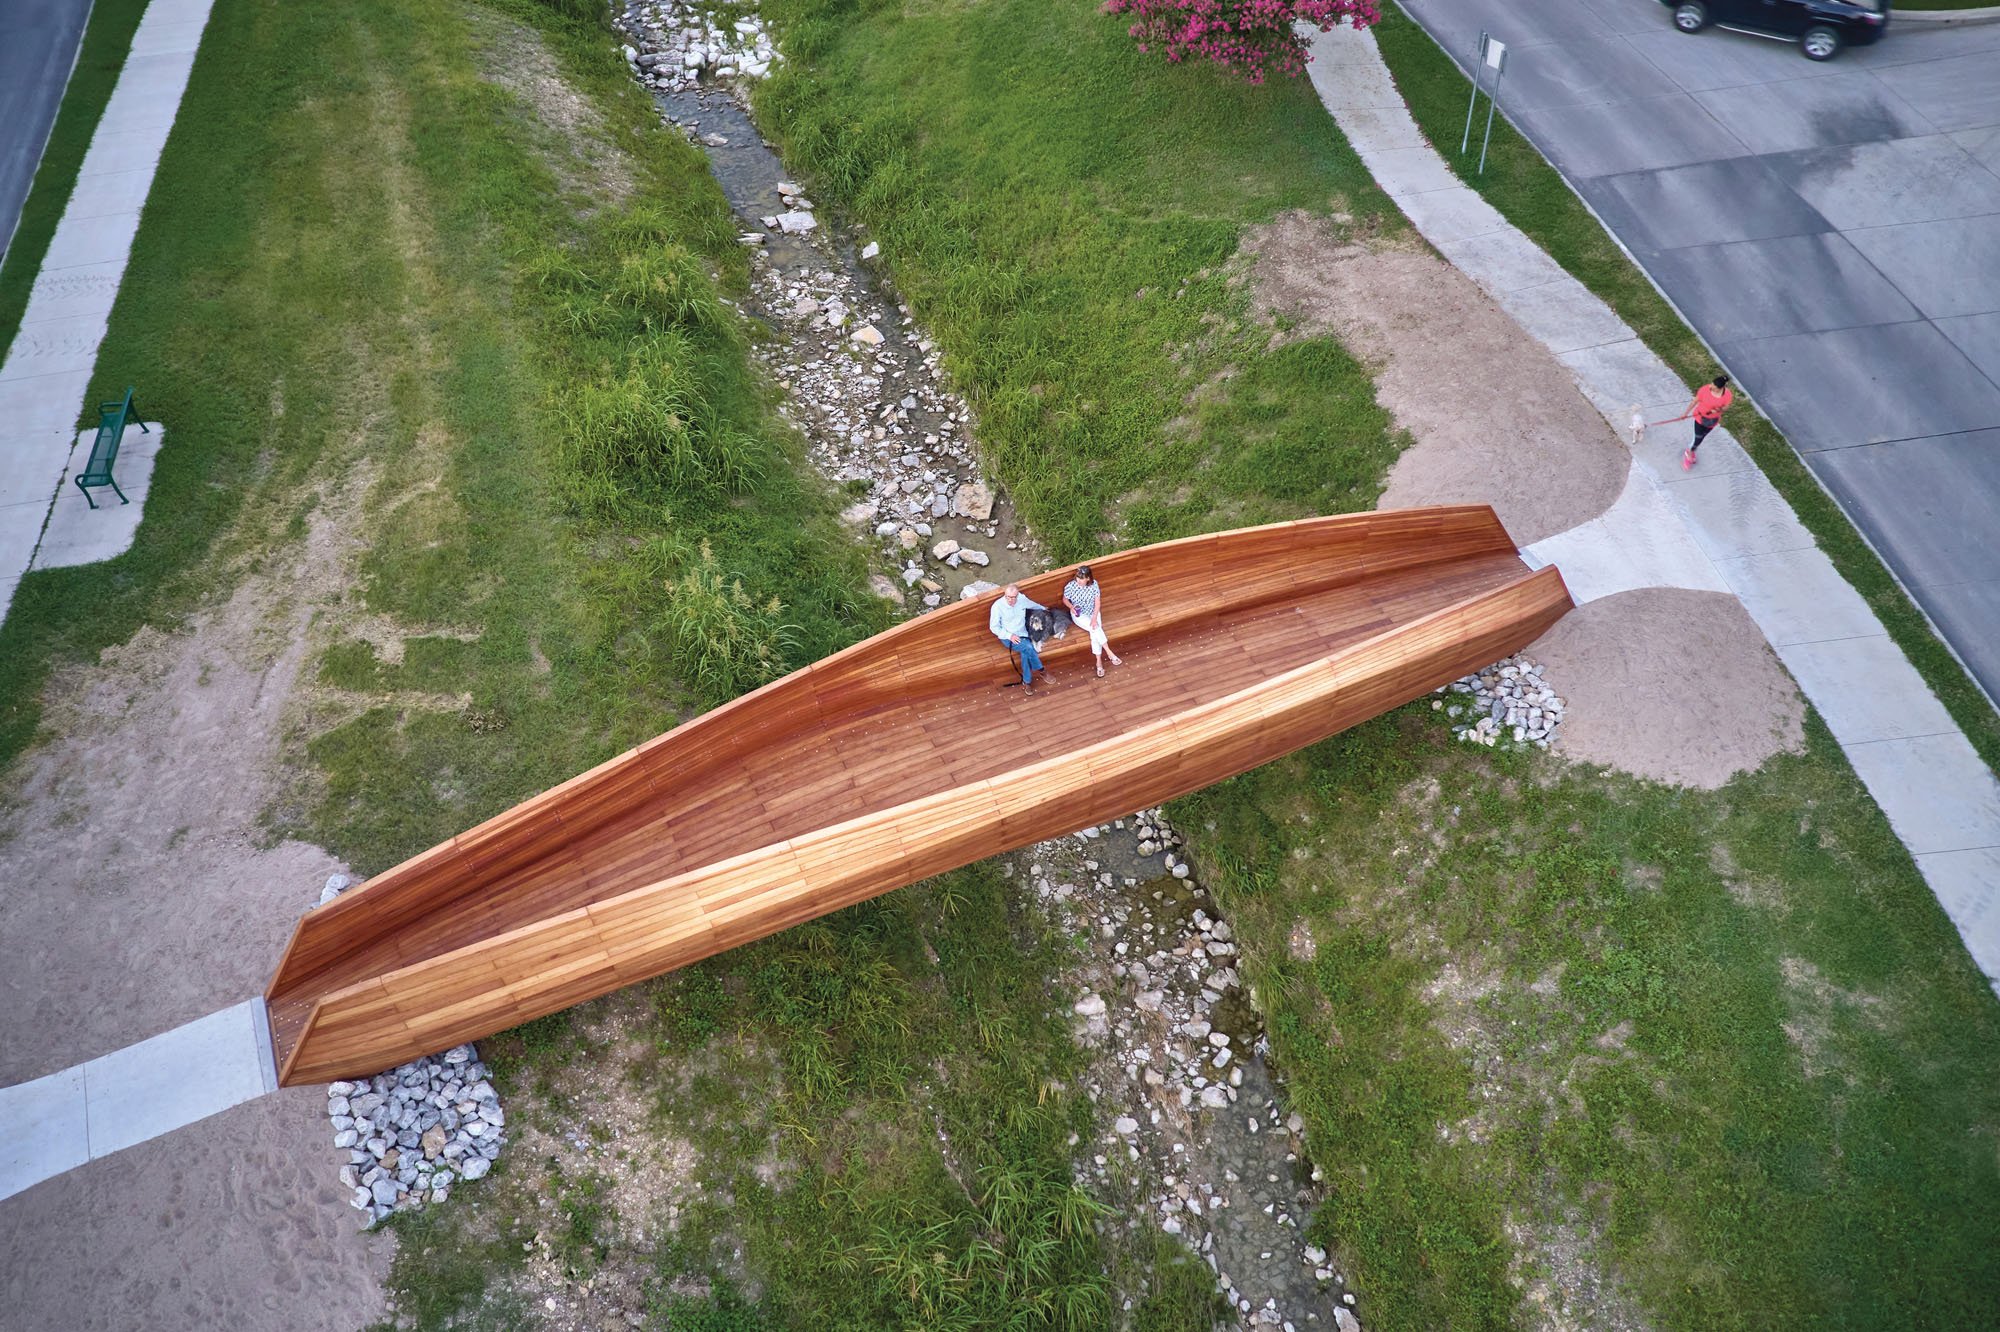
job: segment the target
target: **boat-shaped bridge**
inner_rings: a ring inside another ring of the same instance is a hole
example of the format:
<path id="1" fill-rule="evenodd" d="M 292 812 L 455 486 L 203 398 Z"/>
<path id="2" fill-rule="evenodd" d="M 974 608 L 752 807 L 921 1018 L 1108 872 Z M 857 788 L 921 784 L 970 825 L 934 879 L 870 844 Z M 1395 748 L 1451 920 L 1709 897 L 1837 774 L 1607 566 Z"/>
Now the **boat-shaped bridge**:
<path id="1" fill-rule="evenodd" d="M 553 1012 L 932 875 L 1183 795 L 1327 737 L 1525 647 L 1572 606 L 1556 569 L 1531 570 L 1489 507 L 1406 510 L 1304 520 L 1174 541 L 1091 560 L 1105 597 L 1108 629 L 1126 664 L 1094 679 L 1083 633 L 1044 652 L 1057 685 L 1025 698 L 1010 656 L 987 631 L 988 597 L 926 613 L 684 724 L 401 864 L 303 917 L 266 993 L 282 1084 L 362 1075 Z M 1023 581 L 1027 596 L 1054 605 L 1071 569 Z"/>

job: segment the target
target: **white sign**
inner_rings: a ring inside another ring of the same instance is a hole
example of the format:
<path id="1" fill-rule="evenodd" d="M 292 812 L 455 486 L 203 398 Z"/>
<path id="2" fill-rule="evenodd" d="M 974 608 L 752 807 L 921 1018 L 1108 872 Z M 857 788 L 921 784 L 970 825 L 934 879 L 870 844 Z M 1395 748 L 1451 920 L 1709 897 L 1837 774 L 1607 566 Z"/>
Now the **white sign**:
<path id="1" fill-rule="evenodd" d="M 1498 71 L 1503 70 L 1506 48 L 1505 43 L 1498 40 L 1488 38 L 1484 54 L 1484 63 L 1488 67 Z"/>

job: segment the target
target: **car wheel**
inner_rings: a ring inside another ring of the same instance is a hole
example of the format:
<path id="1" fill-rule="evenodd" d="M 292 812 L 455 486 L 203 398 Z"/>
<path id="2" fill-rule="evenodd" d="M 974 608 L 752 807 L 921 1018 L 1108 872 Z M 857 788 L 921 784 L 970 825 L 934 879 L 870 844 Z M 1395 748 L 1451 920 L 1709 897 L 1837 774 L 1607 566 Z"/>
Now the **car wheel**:
<path id="1" fill-rule="evenodd" d="M 1841 48 L 1841 37 L 1836 29 L 1822 25 L 1817 25 L 1807 29 L 1802 37 L 1801 48 L 1806 58 L 1815 61 L 1826 61 L 1838 54 Z"/>
<path id="2" fill-rule="evenodd" d="M 1679 4 L 1674 11 L 1673 19 L 1675 25 L 1681 32 L 1694 33 L 1707 26 L 1709 19 L 1706 5 L 1689 0 L 1690 2 Z"/>

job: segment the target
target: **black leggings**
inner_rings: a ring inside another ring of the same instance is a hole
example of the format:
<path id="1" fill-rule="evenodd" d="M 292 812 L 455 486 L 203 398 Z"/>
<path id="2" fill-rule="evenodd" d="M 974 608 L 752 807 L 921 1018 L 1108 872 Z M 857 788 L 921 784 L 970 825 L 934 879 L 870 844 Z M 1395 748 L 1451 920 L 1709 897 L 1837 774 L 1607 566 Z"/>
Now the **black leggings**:
<path id="1" fill-rule="evenodd" d="M 1719 425 L 1719 418 L 1712 420 L 1695 419 L 1693 441 L 1690 447 L 1690 452 L 1697 450 L 1708 433 Z"/>

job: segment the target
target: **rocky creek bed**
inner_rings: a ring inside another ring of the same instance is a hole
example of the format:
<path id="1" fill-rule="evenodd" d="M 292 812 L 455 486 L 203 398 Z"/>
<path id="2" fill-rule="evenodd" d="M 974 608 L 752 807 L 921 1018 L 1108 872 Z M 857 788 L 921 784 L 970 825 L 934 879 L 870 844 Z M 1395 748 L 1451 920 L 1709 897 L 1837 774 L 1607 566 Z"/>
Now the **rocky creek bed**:
<path id="1" fill-rule="evenodd" d="M 1300 1137 L 1302 1121 L 1285 1110 L 1254 1004 L 1236 968 L 1233 934 L 1197 881 L 1177 833 L 1156 810 L 1030 847 L 1007 862 L 1060 929 L 1088 938 L 1091 948 L 1065 976 L 1079 1040 L 1094 1053 L 1090 1096 L 1100 1108 L 1100 1139 L 1078 1146 L 1078 1170 L 1135 1225 L 1156 1224 L 1201 1256 L 1244 1328 L 1360 1327 L 1338 1260 L 1305 1240 L 1302 1230 L 1323 1198 Z M 914 613 L 1044 568 L 1006 498 L 980 474 L 973 412 L 943 379 L 938 352 L 876 266 L 880 249 L 820 212 L 763 139 L 740 99 L 740 85 L 783 59 L 755 13 L 720 19 L 671 0 L 625 8 L 626 60 L 668 120 L 704 149 L 753 253 L 747 314 L 771 330 L 753 354 L 788 395 L 785 409 L 818 469 L 853 495 L 842 516 L 882 561 L 870 583 L 881 597 Z M 333 1084 L 327 1100 L 344 1183 L 373 1224 L 400 1210 L 446 1201 L 453 1183 L 483 1176 L 503 1146 L 505 1117 L 475 1049 L 467 1045 L 362 1081 Z M 1476 743 L 1550 744 L 1563 708 L 1534 665 L 1511 659 L 1440 690 L 1460 737 Z"/>
<path id="2" fill-rule="evenodd" d="M 1092 1099 L 1102 1107 L 1103 1141 L 1079 1145 L 1079 1168 L 1136 1223 L 1144 1213 L 1206 1261 L 1245 1328 L 1358 1327 L 1354 1295 L 1328 1255 L 1301 1237 L 1317 1198 L 1313 1169 L 1303 1159 L 1299 1120 L 1283 1110 L 1257 1016 L 1233 964 L 1235 946 L 1162 814 L 1153 810 L 1037 846 L 1010 859 L 1007 872 L 1026 878 L 1060 928 L 1088 933 L 1090 956 L 1070 977 L 1080 1039 L 1097 1053 Z M 724 28 L 673 2 L 627 6 L 628 61 L 667 119 L 703 148 L 753 250 L 749 312 L 776 333 L 756 354 L 788 396 L 787 416 L 803 431 L 812 461 L 834 481 L 867 490 L 844 514 L 895 572 L 875 575 L 877 593 L 913 611 L 987 589 L 1046 567 L 1006 500 L 979 471 L 974 414 L 942 378 L 938 352 L 876 266 L 880 249 L 820 212 L 762 137 L 739 99 L 741 82 L 763 73 L 742 55 L 765 35 L 751 15 Z"/>
<path id="3" fill-rule="evenodd" d="M 1099 1108 L 1100 1138 L 1082 1149 L 1078 1168 L 1104 1194 L 1125 1205 L 1130 1225 L 1144 1217 L 1182 1240 L 1207 1263 L 1242 1325 L 1249 1328 L 1359 1327 L 1355 1296 L 1333 1257 L 1304 1238 L 1303 1229 L 1324 1198 L 1302 1145 L 1303 1120 L 1284 1109 L 1281 1089 L 1267 1062 L 1269 1046 L 1237 964 L 1234 935 L 1196 879 L 1179 835 L 1157 809 L 1037 845 L 1017 858 L 1009 873 L 1024 875 L 1059 927 L 1090 939 L 1089 955 L 1066 975 L 1079 1040 L 1096 1054 L 1088 1093 Z"/>

